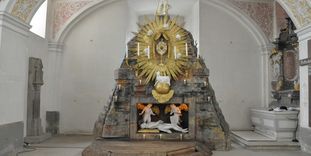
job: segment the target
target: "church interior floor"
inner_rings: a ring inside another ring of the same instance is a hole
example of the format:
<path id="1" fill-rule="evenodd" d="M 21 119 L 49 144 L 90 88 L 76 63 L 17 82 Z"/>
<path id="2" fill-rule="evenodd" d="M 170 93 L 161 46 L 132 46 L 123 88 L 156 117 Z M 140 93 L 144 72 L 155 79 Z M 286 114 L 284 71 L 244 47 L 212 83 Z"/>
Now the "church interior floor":
<path id="1" fill-rule="evenodd" d="M 80 156 L 83 149 L 90 145 L 93 140 L 92 136 L 69 135 L 70 136 L 60 136 L 54 137 L 40 144 L 33 145 L 23 153 L 18 154 L 18 156 Z M 230 151 L 214 151 L 212 156 L 310 156 L 310 154 L 307 154 L 300 151 L 286 150 L 249 150 L 245 149 L 238 145 L 233 143 L 233 149 Z"/>

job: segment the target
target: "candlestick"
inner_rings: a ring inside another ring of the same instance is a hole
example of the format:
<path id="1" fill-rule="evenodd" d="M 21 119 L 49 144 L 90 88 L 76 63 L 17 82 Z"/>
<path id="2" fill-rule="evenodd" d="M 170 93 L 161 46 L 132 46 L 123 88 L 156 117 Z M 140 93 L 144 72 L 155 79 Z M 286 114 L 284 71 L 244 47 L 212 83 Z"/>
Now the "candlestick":
<path id="1" fill-rule="evenodd" d="M 186 42 L 185 46 L 186 52 L 186 56 L 188 56 L 188 44 Z"/>
<path id="2" fill-rule="evenodd" d="M 177 49 L 175 45 L 174 47 L 174 56 L 176 60 L 177 58 Z"/>
<path id="3" fill-rule="evenodd" d="M 128 46 L 126 44 L 126 58 L 128 58 Z"/>
<path id="4" fill-rule="evenodd" d="M 137 54 L 139 57 L 140 53 L 140 43 L 138 41 L 137 46 Z"/>
<path id="5" fill-rule="evenodd" d="M 150 46 L 148 46 L 148 51 L 147 49 L 148 55 L 148 59 L 150 59 Z"/>

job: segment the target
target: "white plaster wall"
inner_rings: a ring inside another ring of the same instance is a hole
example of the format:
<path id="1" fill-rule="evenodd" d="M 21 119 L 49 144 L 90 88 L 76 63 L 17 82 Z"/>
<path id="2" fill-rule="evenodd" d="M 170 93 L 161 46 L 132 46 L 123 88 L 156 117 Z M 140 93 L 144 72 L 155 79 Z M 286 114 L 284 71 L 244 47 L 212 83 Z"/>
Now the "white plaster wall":
<path id="1" fill-rule="evenodd" d="M 229 124 L 231 129 L 236 130 L 246 130 L 251 128 L 249 107 L 261 106 L 262 101 L 261 96 L 261 78 L 260 71 L 261 67 L 260 60 L 261 56 L 259 50 L 259 45 L 257 45 L 255 40 L 245 27 L 231 16 L 223 11 L 204 3 L 201 3 L 200 8 L 200 51 L 210 71 L 210 81 L 215 91 L 217 99 L 226 119 Z"/>
<path id="2" fill-rule="evenodd" d="M 24 108 L 26 101 L 26 83 L 27 79 L 26 74 L 28 69 L 27 64 L 28 63 L 27 58 L 27 37 L 16 32 L 9 28 L 0 26 L 0 60 L 0 125 L 10 123 L 21 121 L 24 121 Z"/>
<path id="3" fill-rule="evenodd" d="M 73 28 L 65 41 L 65 46 L 63 55 L 62 70 L 60 78 L 61 86 L 60 127 L 61 133 L 91 133 L 94 124 L 100 111 L 106 103 L 115 83 L 114 78 L 114 70 L 118 68 L 125 53 L 125 43 L 127 24 L 127 13 L 128 13 L 126 0 L 107 5 L 91 14 L 81 21 Z"/>
<path id="4" fill-rule="evenodd" d="M 47 57 L 45 57 L 47 49 L 45 40 L 29 32 L 28 26 L 24 25 L 13 20 L 9 20 L 10 16 L 8 15 L 4 17 L 10 22 L 3 22 L 7 27 L 0 27 L 0 109 L 0 125 L 10 123 L 22 121 L 24 122 L 24 136 L 26 133 L 27 107 L 27 99 L 28 77 L 28 62 L 30 56 L 41 58 L 44 60 Z M 44 111 L 44 108 L 40 110 Z"/>

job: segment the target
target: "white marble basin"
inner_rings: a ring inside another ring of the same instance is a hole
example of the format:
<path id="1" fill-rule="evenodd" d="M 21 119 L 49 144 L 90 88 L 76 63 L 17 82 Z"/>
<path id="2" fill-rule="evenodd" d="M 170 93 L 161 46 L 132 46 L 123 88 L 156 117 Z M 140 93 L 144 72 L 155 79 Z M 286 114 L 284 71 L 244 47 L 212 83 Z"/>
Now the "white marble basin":
<path id="1" fill-rule="evenodd" d="M 279 141 L 290 141 L 295 138 L 295 134 L 297 126 L 298 120 L 298 111 L 288 111 L 280 112 L 268 111 L 268 108 L 252 108 L 251 111 L 251 119 L 252 123 L 255 127 L 255 132 Z"/>

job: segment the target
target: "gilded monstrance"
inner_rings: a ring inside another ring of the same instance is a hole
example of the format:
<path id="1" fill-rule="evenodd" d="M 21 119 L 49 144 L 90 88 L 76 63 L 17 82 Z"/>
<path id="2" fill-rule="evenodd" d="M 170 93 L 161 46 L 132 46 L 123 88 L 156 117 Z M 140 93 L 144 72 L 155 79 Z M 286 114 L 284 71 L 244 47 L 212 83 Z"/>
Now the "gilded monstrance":
<path id="1" fill-rule="evenodd" d="M 135 67 L 138 73 L 138 77 L 146 77 L 145 83 L 155 80 L 159 71 L 161 76 L 167 76 L 172 79 L 177 80 L 180 75 L 184 74 L 184 69 L 187 64 L 188 57 L 187 46 L 187 32 L 181 27 L 177 25 L 177 17 L 171 19 L 166 15 L 164 16 L 156 16 L 154 21 L 150 21 L 147 17 L 148 25 L 140 26 L 140 30 L 137 34 L 137 46 L 129 51 L 136 53 L 137 63 Z"/>
<path id="2" fill-rule="evenodd" d="M 170 17 L 164 10 L 159 10 L 156 15 L 154 20 L 150 20 L 149 18 L 145 18 L 147 24 L 143 25 L 139 25 L 140 28 L 138 33 L 135 33 L 136 37 L 136 45 L 129 47 L 129 52 L 135 55 L 130 55 L 136 60 L 136 64 L 132 67 L 135 69 L 137 77 L 144 79 L 144 84 L 154 82 L 154 89 L 152 93 L 154 97 L 158 102 L 162 103 L 166 102 L 172 98 L 174 94 L 174 91 L 170 89 L 170 80 L 177 80 L 186 75 L 186 70 L 188 66 L 188 41 L 189 35 L 187 31 L 181 26 L 177 24 L 178 16 L 172 19 Z M 168 8 L 169 6 L 163 7 Z"/>

